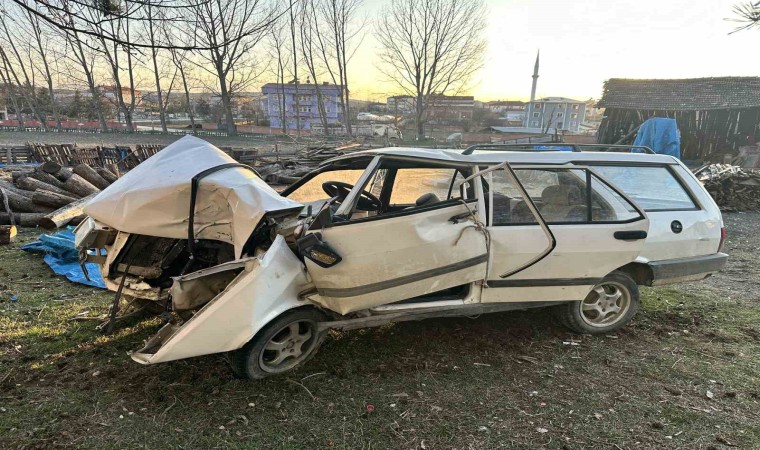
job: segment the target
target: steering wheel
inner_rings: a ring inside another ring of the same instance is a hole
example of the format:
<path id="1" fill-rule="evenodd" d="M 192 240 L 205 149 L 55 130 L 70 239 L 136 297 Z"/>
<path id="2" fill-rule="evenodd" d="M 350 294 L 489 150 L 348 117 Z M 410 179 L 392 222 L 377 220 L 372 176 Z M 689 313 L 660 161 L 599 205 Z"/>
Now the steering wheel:
<path id="1" fill-rule="evenodd" d="M 355 185 L 338 181 L 327 181 L 322 184 L 322 187 L 325 192 L 332 197 L 337 197 L 339 202 L 343 202 Z M 382 202 L 374 195 L 370 192 L 363 189 L 357 203 L 358 208 L 365 211 L 379 211 L 382 207 Z"/>

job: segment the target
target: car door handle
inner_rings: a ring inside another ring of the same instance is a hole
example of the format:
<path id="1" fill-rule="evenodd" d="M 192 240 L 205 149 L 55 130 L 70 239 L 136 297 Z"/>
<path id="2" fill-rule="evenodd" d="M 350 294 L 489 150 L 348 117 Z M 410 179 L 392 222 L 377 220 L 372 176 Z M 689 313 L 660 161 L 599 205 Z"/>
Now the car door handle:
<path id="1" fill-rule="evenodd" d="M 646 231 L 637 230 L 639 231 L 616 231 L 613 235 L 615 239 L 622 240 L 637 240 L 644 239 L 648 236 Z"/>
<path id="2" fill-rule="evenodd" d="M 450 217 L 449 220 L 451 223 L 456 224 L 473 216 L 473 214 L 477 212 L 478 211 L 476 211 L 471 212 L 473 213 L 467 212 Z"/>

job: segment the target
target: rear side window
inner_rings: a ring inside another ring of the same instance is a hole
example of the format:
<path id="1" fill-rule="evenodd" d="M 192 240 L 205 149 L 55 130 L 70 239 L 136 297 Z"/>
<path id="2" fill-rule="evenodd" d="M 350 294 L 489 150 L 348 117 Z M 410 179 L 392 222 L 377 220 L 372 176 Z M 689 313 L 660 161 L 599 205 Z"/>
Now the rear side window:
<path id="1" fill-rule="evenodd" d="M 595 170 L 636 202 L 645 211 L 696 209 L 696 206 L 681 184 L 667 167 L 659 166 L 594 166 Z"/>
<path id="2" fill-rule="evenodd" d="M 583 169 L 515 169 L 515 174 L 546 222 L 552 224 L 629 222 L 642 217 L 632 204 L 588 171 Z M 505 171 L 494 171 L 490 182 L 493 193 L 493 225 L 535 224 L 536 220 L 518 189 L 510 180 Z"/>

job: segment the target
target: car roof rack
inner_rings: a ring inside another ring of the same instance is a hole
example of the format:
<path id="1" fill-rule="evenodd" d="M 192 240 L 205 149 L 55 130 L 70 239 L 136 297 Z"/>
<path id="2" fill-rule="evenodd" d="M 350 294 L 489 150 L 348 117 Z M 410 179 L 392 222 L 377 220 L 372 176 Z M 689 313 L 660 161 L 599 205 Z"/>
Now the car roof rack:
<path id="1" fill-rule="evenodd" d="M 656 154 L 651 148 L 645 146 L 625 145 L 603 144 L 552 143 L 513 143 L 511 144 L 477 144 L 467 147 L 462 153 L 462 155 L 470 155 L 476 150 L 503 151 L 513 151 L 517 152 L 524 151 L 544 152 L 555 151 L 588 152 L 611 152 Z"/>

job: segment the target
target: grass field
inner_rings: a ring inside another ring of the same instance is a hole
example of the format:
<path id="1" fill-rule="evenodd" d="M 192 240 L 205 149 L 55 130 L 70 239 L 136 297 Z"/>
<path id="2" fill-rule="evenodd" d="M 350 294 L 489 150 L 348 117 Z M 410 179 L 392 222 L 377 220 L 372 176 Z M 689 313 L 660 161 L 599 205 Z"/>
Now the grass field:
<path id="1" fill-rule="evenodd" d="M 616 335 L 601 337 L 572 335 L 561 328 L 547 311 L 495 314 L 474 318 L 438 319 L 332 334 L 315 358 L 302 369 L 287 376 L 253 383 L 234 379 L 222 355 L 210 356 L 152 366 L 139 366 L 126 355 L 160 326 L 158 319 L 130 323 L 108 337 L 94 330 L 97 321 L 72 319 L 102 315 L 113 296 L 106 292 L 72 284 L 52 274 L 39 256 L 18 251 L 18 245 L 37 235 L 26 231 L 17 244 L 0 248 L 0 448 L 47 448 L 63 446 L 102 448 L 147 447 L 213 448 L 503 448 L 618 448 L 760 448 L 760 298 L 708 288 L 644 288 L 642 309 L 632 323 Z M 735 247 L 743 243 L 736 238 L 728 243 Z"/>

